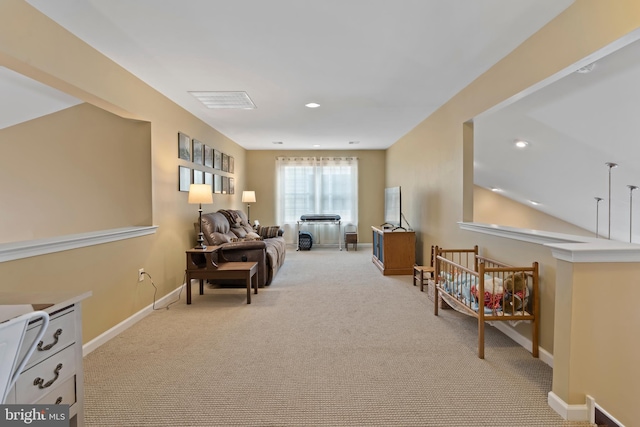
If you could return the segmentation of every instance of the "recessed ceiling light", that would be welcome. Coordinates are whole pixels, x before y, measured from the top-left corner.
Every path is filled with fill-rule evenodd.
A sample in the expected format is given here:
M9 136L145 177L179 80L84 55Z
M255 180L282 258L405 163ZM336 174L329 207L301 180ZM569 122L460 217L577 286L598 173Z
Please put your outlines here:
M317 147L315 148L322 146L319 144L314 144L313 147Z
M273 141L272 143L276 145L281 145L284 143L281 141Z
M537 206L541 204L540 203L536 201L530 200L529 202L533 205Z
M522 140L516 140L514 144L515 144L516 147L520 148L524 148L528 146L529 144L529 142Z
M320 104L314 102L312 102L304 105L307 107L310 108L316 108L320 106Z
M491 191L496 192L502 192L503 190L499 188L493 187L492 186Z
M189 93L195 97L208 108L213 109L253 109L257 108L246 92L240 91L190 91Z

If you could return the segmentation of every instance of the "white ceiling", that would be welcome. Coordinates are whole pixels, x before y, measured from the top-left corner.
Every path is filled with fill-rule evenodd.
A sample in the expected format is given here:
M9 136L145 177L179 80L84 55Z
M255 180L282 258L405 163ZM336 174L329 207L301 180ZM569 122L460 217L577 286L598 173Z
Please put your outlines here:
M574 0L308 0L26 0L35 7L178 104L247 149L385 149L568 6ZM475 119L475 183L488 188L501 188L505 196L526 204L530 199L542 203L535 208L595 232L595 196L601 196L599 232L606 237L608 224L608 161L620 163L612 172L612 239L629 241L629 184L640 185L640 157L634 141L634 118L640 116L640 60L640 48L631 46L598 62L591 74L571 74L521 100ZM204 91L246 91L258 108L254 110L208 110L187 92ZM3 82L7 73L0 73L0 112L7 111L3 103L13 104L5 94L15 90L15 84ZM519 137L531 141L529 149L517 151L510 144ZM310 110L303 105L315 101L322 107ZM634 242L640 241L640 233L634 233Z
M568 6L573 0L324 0L26 0L32 5L181 106L247 149L386 149L454 95ZM202 105L187 91L246 91L257 106L255 110L209 110ZM311 101L321 104L321 108L309 109L303 106ZM348 141L360 141L357 146L349 145Z

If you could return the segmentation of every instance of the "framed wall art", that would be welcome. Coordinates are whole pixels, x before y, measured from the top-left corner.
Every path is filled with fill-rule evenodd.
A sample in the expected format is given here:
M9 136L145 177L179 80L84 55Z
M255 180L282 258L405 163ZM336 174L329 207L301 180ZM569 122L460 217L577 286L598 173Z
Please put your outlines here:
M195 163L199 165L203 165L204 163L203 158L204 160L204 154L203 150L205 145L201 142L195 139L193 139L193 163Z
M191 181L191 169L183 166L179 166L179 191L184 191L188 192L190 187Z
M204 166L212 168L213 166L213 148L207 145L204 145Z
M222 179L222 194L229 194L229 179L227 176L223 176Z
M222 176L217 174L216 174L213 176L214 180L214 193L219 194L223 193L222 192Z
M204 184L204 171L200 170L195 170L194 168L193 173L193 183L196 184Z
M219 151L214 149L213 154L213 165L214 169L216 169L221 170L222 166L222 153Z
M222 171L228 172L229 170L229 157L228 155L223 153L222 156Z
M191 161L191 145L189 136L179 131L178 138L179 158L184 160Z
M229 171L230 173L234 173L234 157L230 156L229 157Z
M229 178L229 194L235 194L234 183L234 178L230 177Z
M210 186L213 193L213 174L209 172L205 172L204 175L204 183Z

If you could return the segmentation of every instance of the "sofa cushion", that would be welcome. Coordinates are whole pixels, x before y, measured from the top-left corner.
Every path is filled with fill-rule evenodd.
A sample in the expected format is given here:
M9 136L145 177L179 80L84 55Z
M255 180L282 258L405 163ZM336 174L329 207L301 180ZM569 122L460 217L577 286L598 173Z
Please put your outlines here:
M248 238L257 239L261 239L261 236L255 232L253 231L249 232L248 232L246 236Z
M247 232L241 227L231 227L231 232L237 236L239 238L244 238L247 236Z
M221 245L225 243L230 243L232 240L228 235L217 232L212 232L209 236L207 240L213 245Z

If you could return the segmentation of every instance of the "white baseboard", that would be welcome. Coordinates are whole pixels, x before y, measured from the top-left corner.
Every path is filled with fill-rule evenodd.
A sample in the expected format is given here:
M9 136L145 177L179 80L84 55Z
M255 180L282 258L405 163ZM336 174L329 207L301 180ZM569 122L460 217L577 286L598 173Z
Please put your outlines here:
M548 392L548 403L550 407L564 419L570 421L588 421L590 417L589 414L589 409L587 404L574 405L570 405L565 402L553 392Z
M530 351L532 347L532 341L516 332L516 330L510 327L502 322L491 322L492 326L499 330L526 349ZM540 347L538 348L539 354L539 359L548 365L553 369L553 355L544 349Z
M153 303L106 331L92 340L83 345L83 358L100 346L141 320L149 314L153 312L153 308L154 304ZM159 300L155 302L155 306L163 306L172 300L177 298L184 284L166 295Z

